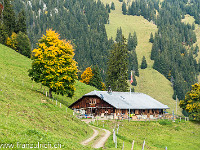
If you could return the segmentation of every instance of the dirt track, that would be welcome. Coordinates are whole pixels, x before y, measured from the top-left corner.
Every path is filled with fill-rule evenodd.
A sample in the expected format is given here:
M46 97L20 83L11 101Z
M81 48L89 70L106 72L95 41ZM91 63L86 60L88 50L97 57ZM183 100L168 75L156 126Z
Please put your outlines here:
M82 142L80 143L83 145L87 145L92 141L96 138L95 137L99 135L99 131L95 129L96 128L100 130L100 132L103 132L104 133L101 137L96 140L95 141L93 144L93 148L98 148L103 147L108 138L111 134L112 133L108 130L95 127L89 126L93 129L94 133L90 138L89 138ZM85 119L87 120L81 120L83 121L87 123L88 123L92 120Z

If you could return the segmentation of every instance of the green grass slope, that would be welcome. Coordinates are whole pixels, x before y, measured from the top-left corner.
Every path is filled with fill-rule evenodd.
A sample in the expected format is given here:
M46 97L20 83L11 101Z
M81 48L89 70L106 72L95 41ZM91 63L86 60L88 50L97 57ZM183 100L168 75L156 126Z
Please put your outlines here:
M74 98L70 99L63 96L56 96L56 99L58 99L57 106L55 100L51 100L42 93L48 89L43 87L39 84L32 82L28 75L28 70L31 66L31 60L23 56L11 49L7 47L0 44L0 149L4 147L5 148L3 144L14 144L14 149L21 149L24 145L22 144L38 144L38 142L41 144L51 144L52 148L56 144L55 146L60 148L61 143L61 148L68 149L91 149L88 147L84 147L78 143L90 136L93 132L89 129L87 125L74 117L71 110L68 108L66 113L66 106L62 104L60 109L60 102L63 102L67 104L71 103L84 94L96 89L79 82L76 83L76 87L77 89Z
M181 120L181 123L178 119L174 122L166 120L157 120L159 121L144 122L130 121L132 122L124 121L117 122L115 121L105 121L104 123L99 121L98 123L98 127L103 127L103 123L105 128L111 131L115 128L116 130L118 124L120 125L119 128L117 136L117 142L118 148L116 149L122 149L123 143L124 141L124 149L126 150L130 150L132 145L133 139L134 141L134 150L141 150L142 148L143 141L145 140L145 148L143 149L154 150L164 150L166 146L168 148L166 149L175 150L195 150L199 149L200 145L199 141L200 135L200 125L198 122L194 122ZM115 144L113 142L112 137L111 135L105 145L106 148L116 150L115 148ZM95 122L95 125L97 125L97 122Z
M151 51L152 45L149 41L150 35L152 31L153 35L157 30L157 26L151 22L148 21L141 16L133 16L123 15L122 12L121 8L122 4L117 0L103 0L101 1L105 4L109 4L113 1L115 5L115 10L111 10L110 17L109 16L110 22L110 24L106 24L106 30L109 38L111 37L115 38L116 34L117 28L121 27L122 31L126 38L128 38L128 34L131 32L132 34L134 31L137 33L138 43L138 47L137 45L136 50L138 57L138 62L140 66L141 64L143 55L144 56L145 56L147 61L148 67L148 68L144 70L140 69L140 76L137 80L138 84L135 88L136 92L141 92L149 95L163 103L169 106L170 108L169 112L172 112L176 107L175 101L172 99L173 91L172 87L169 81L161 74L152 68L153 64L153 62L150 58ZM180 116L181 112L181 109L178 109L178 113Z

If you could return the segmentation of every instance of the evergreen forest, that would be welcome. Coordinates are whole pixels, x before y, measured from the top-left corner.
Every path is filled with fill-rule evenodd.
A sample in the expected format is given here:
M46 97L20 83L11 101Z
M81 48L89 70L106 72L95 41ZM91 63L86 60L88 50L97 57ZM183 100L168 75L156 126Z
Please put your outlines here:
M74 46L75 50L75 59L78 63L79 70L82 72L88 67L99 65L98 66L102 80L105 82L108 73L106 74L110 58L114 45L118 44L124 40L127 50L127 56L123 59L127 59L127 74L126 80L130 78L131 71L134 71L133 77L135 80L135 76L139 76L137 56L135 49L137 45L137 36L135 32L130 33L127 39L123 39L123 34L120 26L116 32L116 39L108 39L105 27L105 24L109 24L109 13L113 10L115 10L115 5L112 3L105 5L99 0L95 1L91 0L34 0L10 0L0 1L10 6L6 7L3 12L1 9L1 21L0 32L1 43L8 45L24 55L30 58L30 51L37 47L36 43L49 27L60 34L62 39L70 40ZM122 1L122 13L125 15L131 15L142 16L149 21L157 25L158 30L155 35L151 34L149 42L153 43L151 54L151 58L154 62L153 68L165 76L172 84L174 91L173 99L175 99L177 94L179 99L184 99L185 93L191 89L191 85L197 82L197 77L199 74L200 68L196 58L199 51L199 47L194 45L197 40L194 30L196 25L185 24L181 21L186 14L193 16L196 24L200 24L200 0L169 0L161 2L157 0L136 0L134 1ZM23 49L24 45L28 45L26 49ZM17 35L13 34L14 31Z
M193 0L189 1L185 0L168 0L161 3L156 0L151 0L147 1L143 0L136 0L126 6L127 10L127 15L142 15L146 19L152 22L157 25L158 29L153 38L152 34L150 38L150 42L153 43L151 54L151 58L154 62L153 68L160 72L162 74L169 80L171 81L174 91L173 99L175 99L177 94L179 99L184 99L186 92L191 89L191 85L197 82L197 76L199 73L199 66L196 60L199 50L198 46L192 46L197 41L195 31L194 33L195 25L185 24L180 20L184 19L185 15L188 14L194 17L196 24L199 24L200 14L199 16L200 6L200 0ZM124 9L122 6L122 11Z

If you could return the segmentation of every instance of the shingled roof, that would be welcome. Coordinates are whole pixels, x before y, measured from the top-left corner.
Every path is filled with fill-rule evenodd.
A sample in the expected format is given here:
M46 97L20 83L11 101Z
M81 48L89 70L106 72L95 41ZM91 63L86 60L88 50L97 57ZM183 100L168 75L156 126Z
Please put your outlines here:
M86 94L82 97L89 96L97 96L114 107L118 109L169 109L169 107L168 106L163 104L151 97L147 95L142 93L131 92L113 92L109 93L106 91L93 91L91 92Z

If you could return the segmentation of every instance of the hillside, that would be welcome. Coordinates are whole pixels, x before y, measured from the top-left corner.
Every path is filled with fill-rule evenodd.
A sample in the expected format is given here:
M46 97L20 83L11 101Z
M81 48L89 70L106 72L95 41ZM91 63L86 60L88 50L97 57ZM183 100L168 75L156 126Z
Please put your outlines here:
M43 95L44 86L41 90L41 85L36 83L32 82L28 76L27 70L31 67L31 60L23 56L11 49L6 47L7 46L0 45L0 138L1 144L13 144L14 148L16 148L16 144L29 144L34 143L47 144L49 143L53 145L57 144L59 148L61 143L61 148L68 149L91 149L88 147L84 147L78 143L87 138L92 134L92 130L89 130L87 125L74 117L71 110L68 108L66 113L66 107L62 103L60 108L60 101L70 103L79 97L88 92L95 89L95 88L86 85L79 82L76 83L77 90L73 99L68 98L61 96L55 97L58 99L57 106L55 100L53 101Z
M200 47L200 25L196 24L195 25L195 32L197 37L197 41L194 45L194 46L197 45L198 45L199 49ZM188 23L192 25L195 21L194 17L189 15L185 15L185 18L181 20L183 21L183 22L187 24ZM200 52L199 50L198 55L196 58L196 59L199 63L200 56ZM200 74L198 77L198 81L200 81Z
M98 126L96 121L94 125L103 128L101 127L108 129L108 130L113 131L114 127L116 130L116 128L119 123L119 127L118 134L116 134L117 138L117 149L122 149L124 142L124 148L125 150L129 150L131 149L133 140L134 140L134 150L141 150L142 148L143 141L145 140L145 145L144 149L147 150L164 150L167 146L167 149L174 150L195 150L199 149L200 143L199 144L200 132L200 127L198 122L187 121L181 120L181 122L180 123L179 119L175 122L164 120L155 121L147 122L142 121L138 122L133 121L129 122L125 121L108 121L110 120L103 122L98 121ZM105 146L109 148L114 150L115 145L113 142L113 136L110 136ZM104 127L103 126L104 123Z
M173 89L170 82L161 74L157 71L153 69L152 68L153 62L150 58L151 51L152 45L149 41L150 35L152 31L153 35L157 30L157 29L156 25L148 21L141 16L133 16L123 15L121 9L121 7L122 3L121 3L117 0L113 0L113 1L115 5L115 10L111 10L111 12L109 15L110 24L106 24L106 28L107 34L109 38L111 37L115 38L116 34L117 28L121 27L122 31L126 38L128 38L128 34L131 32L132 33L135 31L137 34L138 42L138 46L136 47L136 51L138 58L138 62L140 66L142 59L143 56L145 56L147 60L148 68L143 70L144 69L139 69L140 75L138 79L137 77L137 83L139 84L135 87L135 91L145 93L149 95L163 103L167 105L171 108L168 112L173 112L171 111L175 110L176 105L174 100L172 98L173 93ZM112 3L108 0L103 0L101 1L105 4L109 4ZM180 116L181 112L181 109L178 109L178 113Z
M197 38L197 42L193 45L196 45L197 44L199 48L200 46L200 25L196 24L195 25L195 31ZM187 24L188 23L192 25L195 21L194 17L189 15L185 15L185 17L186 18L182 19L182 23L183 22ZM197 60L200 59L200 51L198 54Z

